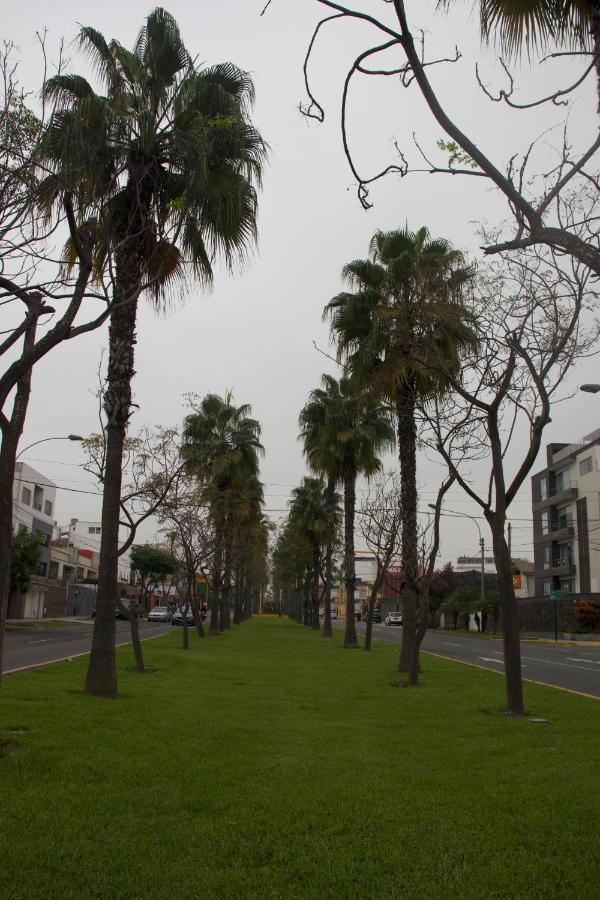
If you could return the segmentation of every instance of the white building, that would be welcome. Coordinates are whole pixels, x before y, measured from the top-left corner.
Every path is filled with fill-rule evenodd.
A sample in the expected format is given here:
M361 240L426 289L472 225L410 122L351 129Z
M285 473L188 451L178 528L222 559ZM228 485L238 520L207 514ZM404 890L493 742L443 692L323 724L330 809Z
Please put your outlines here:
M24 462L16 462L13 486L13 528L15 532L24 529L39 534L41 538L41 548L38 575L47 577L50 560L50 549L55 521L56 485L45 476Z
M547 467L532 476L532 500L536 594L549 594L554 590L581 593L600 593L600 545L598 526L600 522L600 428L574 444L547 444Z
M474 556L458 556L454 569L456 573L471 571L475 570L481 572L481 554ZM484 556L484 574L496 574L495 560L493 556Z
M67 546L99 553L100 549L102 529L100 522L72 518L69 525L60 529L60 535L62 539L67 539ZM130 550L118 558L118 581L130 583L131 579L131 567ZM120 538L123 542L126 538L125 529L121 529Z

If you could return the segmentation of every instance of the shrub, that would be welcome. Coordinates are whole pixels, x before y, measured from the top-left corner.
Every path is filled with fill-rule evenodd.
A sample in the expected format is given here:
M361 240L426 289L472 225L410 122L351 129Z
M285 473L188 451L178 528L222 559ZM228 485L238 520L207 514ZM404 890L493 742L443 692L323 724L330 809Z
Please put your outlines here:
M575 602L575 618L578 630L585 632L591 632L600 631L600 605L591 600L580 600Z

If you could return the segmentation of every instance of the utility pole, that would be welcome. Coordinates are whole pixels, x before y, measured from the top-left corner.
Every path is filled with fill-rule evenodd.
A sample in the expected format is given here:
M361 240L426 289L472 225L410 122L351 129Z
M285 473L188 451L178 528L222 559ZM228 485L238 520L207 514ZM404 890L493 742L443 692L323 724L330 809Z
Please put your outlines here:
M480 536L481 560L481 581L480 594L482 605L483 606L485 599L485 545L484 538Z

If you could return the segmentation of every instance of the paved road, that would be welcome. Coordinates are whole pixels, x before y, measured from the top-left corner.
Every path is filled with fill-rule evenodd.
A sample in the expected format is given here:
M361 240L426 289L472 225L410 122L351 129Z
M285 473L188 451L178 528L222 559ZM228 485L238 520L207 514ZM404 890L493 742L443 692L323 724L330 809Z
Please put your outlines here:
M92 624L82 623L53 628L36 629L24 627L13 631L7 631L5 638L3 672L26 666L39 665L91 650ZM140 626L140 636L144 638L149 636L168 633L174 626L157 623L150 623L142 622ZM128 643L130 639L130 623L123 620L117 620L117 643Z
M591 694L600 698L600 647L588 647L584 642L576 646L564 646L548 644L534 644L523 642L521 646L523 677L550 685ZM423 644L423 649L454 659L474 664L497 671L504 671L502 643L480 638L455 635L450 632L428 632ZM373 636L379 639L397 643L401 641L401 627L381 625L373 625ZM357 622L358 633L363 633L365 626ZM344 623L336 623L342 627Z

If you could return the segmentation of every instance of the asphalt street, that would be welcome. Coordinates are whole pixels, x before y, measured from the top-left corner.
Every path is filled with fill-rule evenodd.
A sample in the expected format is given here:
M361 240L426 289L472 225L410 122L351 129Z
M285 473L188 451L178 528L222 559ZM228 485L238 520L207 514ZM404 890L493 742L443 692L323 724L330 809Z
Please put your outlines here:
M93 626L88 621L80 624L72 624L50 628L39 629L24 627L7 631L5 637L3 671L8 672L15 669L52 662L90 650ZM140 637L144 638L167 633L174 627L168 624L140 622ZM128 621L117 620L117 644L130 643L130 626Z
M600 697L600 647L587 647L585 643L567 646L521 642L523 678ZM451 631L437 632L427 632L422 649L448 658L466 662L492 670L503 672L504 668L502 642L483 638L453 635ZM402 632L400 627L374 623L373 630L374 638L400 644ZM364 633L365 625L357 622L357 632ZM338 627L343 627L343 622L337 622Z

